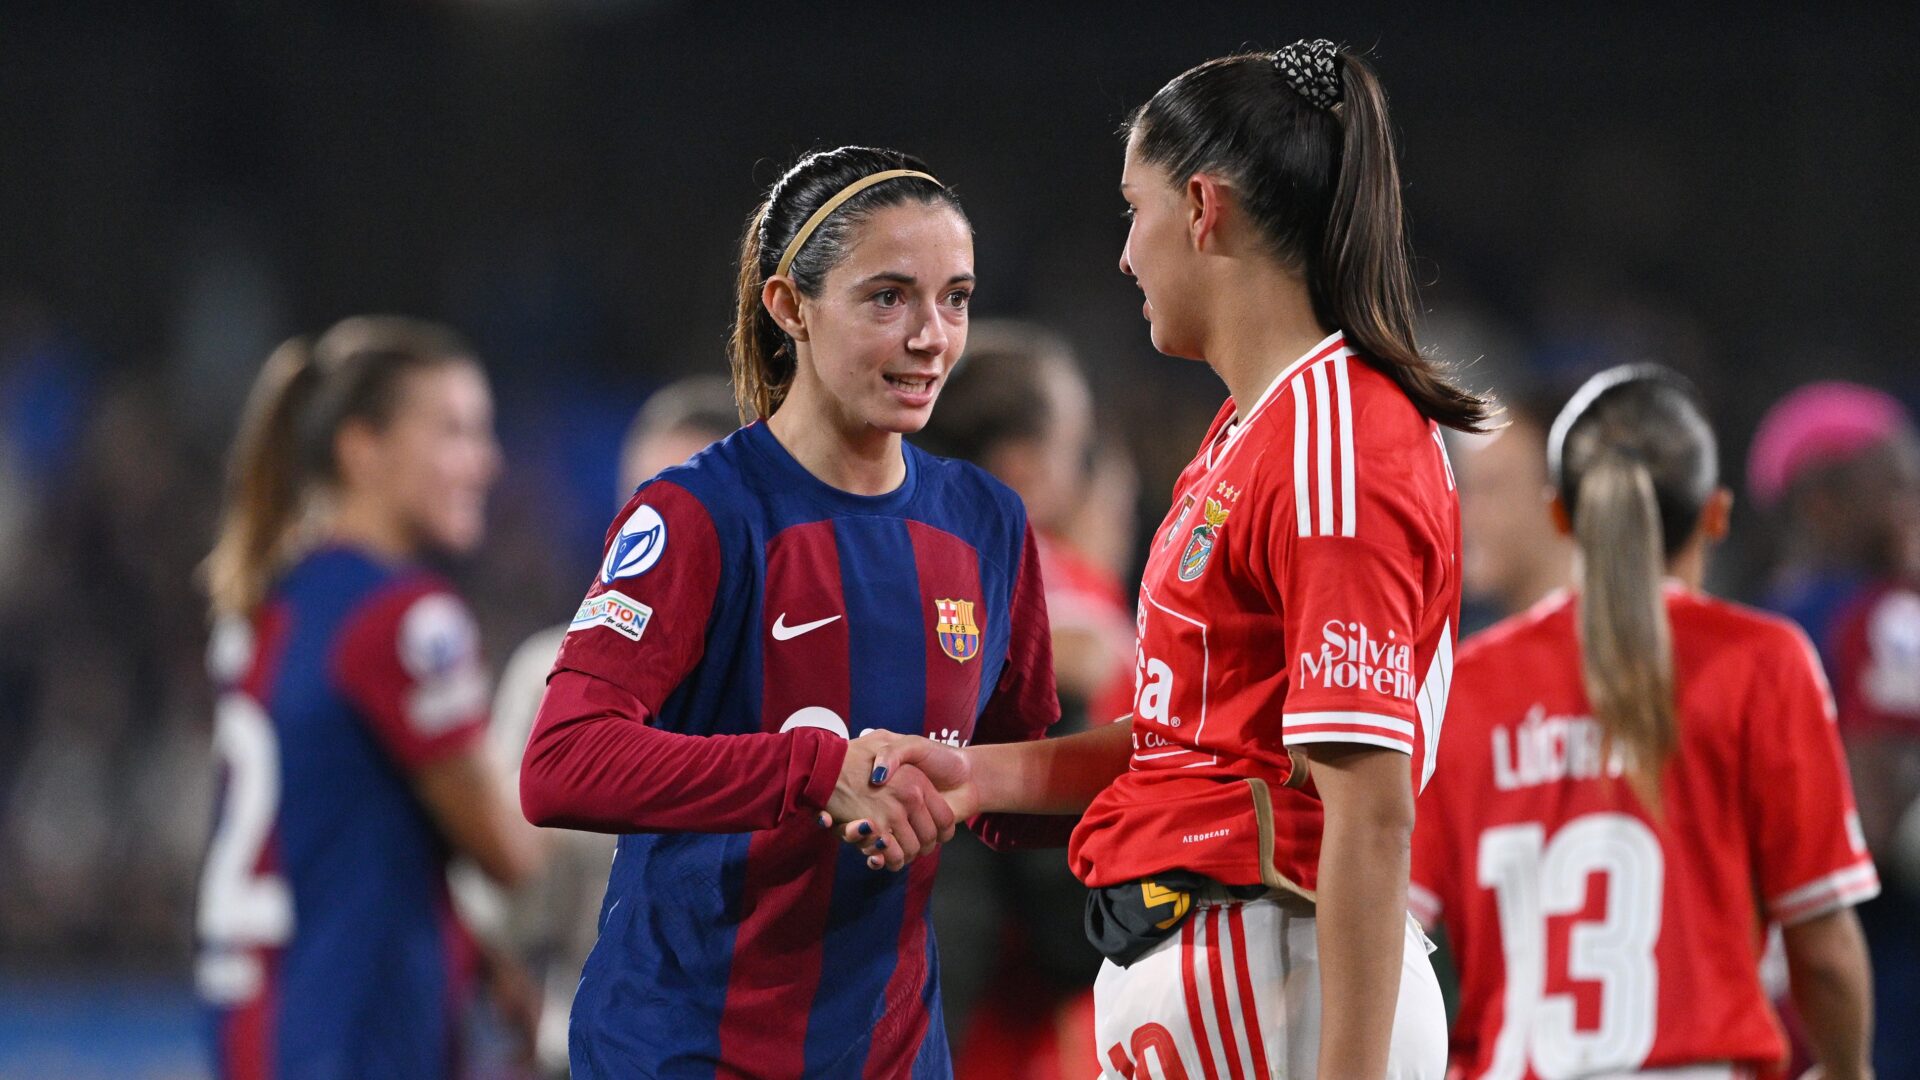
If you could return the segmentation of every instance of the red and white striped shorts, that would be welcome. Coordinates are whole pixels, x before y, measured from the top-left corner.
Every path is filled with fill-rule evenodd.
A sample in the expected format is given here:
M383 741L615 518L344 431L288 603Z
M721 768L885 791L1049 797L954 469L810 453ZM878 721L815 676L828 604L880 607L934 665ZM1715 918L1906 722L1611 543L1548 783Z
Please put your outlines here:
M1127 968L1104 962L1095 986L1095 1027L1103 1077L1107 1080L1306 1080L1316 1075L1321 1007L1314 918L1267 900L1201 902L1180 929ZM1447 1065L1446 1019L1440 990L1428 957L1429 943L1409 918L1387 1075L1390 1080L1441 1080Z

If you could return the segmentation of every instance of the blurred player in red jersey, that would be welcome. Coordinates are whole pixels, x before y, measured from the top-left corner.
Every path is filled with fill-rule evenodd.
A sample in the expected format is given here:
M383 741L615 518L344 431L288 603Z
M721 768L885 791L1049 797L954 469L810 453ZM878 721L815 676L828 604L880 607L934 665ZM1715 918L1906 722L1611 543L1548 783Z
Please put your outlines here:
M524 879L538 865L538 835L516 814L503 780L481 751L487 688L473 620L447 583L418 564L423 555L466 553L482 540L484 499L499 469L488 385L470 350L443 327L402 318L353 318L312 342L291 341L273 354L254 387L234 450L221 535L207 565L216 626L210 662L220 695L214 741L223 766L221 805L199 888L197 982L210 1010L217 1074L227 1078L423 1078L455 1075L461 1014L477 956L449 903L445 863L461 853L502 884Z
M1156 349L1209 363L1232 393L1175 488L1172 509L1153 538L1137 605L1136 695L1131 723L1039 743L950 753L920 741L882 753L925 763L959 808L1070 812L1087 807L1068 852L1073 869L1092 890L1087 929L1107 958L1096 986L1098 1054L1105 1075L1244 1079L1251 1076L1438 1077L1445 1068L1445 1015L1424 939L1404 905L1415 794L1432 772L1460 598L1458 509L1439 428L1481 429L1489 408L1419 352L1397 164L1381 85L1359 54L1320 40L1207 62L1169 82L1130 120L1122 192L1134 217L1120 268L1139 282Z
M1412 901L1423 920L1445 926L1463 979L1453 1058L1469 1077L1745 1076L1780 1067L1787 1050L1757 973L1767 923L1783 925L1792 990L1825 1078L1868 1076L1869 968L1853 906L1878 892L1877 874L1860 835L1825 682L1810 644L1789 622L1701 594L1706 549L1725 534L1732 497L1719 485L1716 442L1688 387L1665 369L1647 365L1610 369L1587 383L1555 421L1548 450L1557 496L1551 513L1577 541L1579 592L1556 594L1462 645L1439 764L1416 830Z
M901 438L923 427L965 342L975 277L971 228L954 195L917 160L894 151L845 146L805 156L774 184L744 231L732 355L738 400L757 420L640 487L608 534L603 560L561 646L520 771L523 808L539 824L620 833L596 941L574 999L569 1046L574 1077L943 1078L952 1075L926 907L938 859L921 857L905 874L875 874L816 817L871 818L883 861L898 867L953 834L947 802L911 767L876 773L873 752L883 731L931 737L949 745L1035 738L1058 718L1041 575L1032 531L1016 494L975 466L930 456ZM1030 823L978 821L974 828L992 841L1013 840ZM1031 822L1033 840L1065 840L1059 821Z

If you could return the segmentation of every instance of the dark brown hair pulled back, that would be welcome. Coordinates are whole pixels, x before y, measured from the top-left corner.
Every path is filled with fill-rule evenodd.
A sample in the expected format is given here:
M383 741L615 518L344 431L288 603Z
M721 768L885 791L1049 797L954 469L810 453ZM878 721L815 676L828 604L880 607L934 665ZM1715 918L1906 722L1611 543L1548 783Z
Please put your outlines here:
M874 173L895 169L933 172L916 157L894 150L849 146L805 154L775 182L747 220L740 247L735 317L730 342L730 364L735 394L743 419L768 418L783 402L794 378L796 359L793 343L762 305L762 292L790 241L817 210L847 186ZM857 226L877 210L910 202L950 207L964 218L964 211L950 190L923 178L905 177L885 180L856 194L832 212L803 243L788 271L801 295L817 297L828 273L848 255Z
M358 420L382 428L394 415L404 377L415 370L446 363L473 362L473 351L450 329L428 321L397 316L359 316L342 320L314 341L295 337L271 353L249 394L230 455L222 516L216 542L202 568L215 615L245 615L259 604L287 551L308 495L315 486L338 481L333 438L345 423Z
M1343 48L1337 51L1339 101L1324 109L1296 90L1276 53L1244 53L1208 61L1176 76L1131 116L1124 129L1141 159L1164 169L1179 184L1200 171L1224 178L1266 237L1276 258L1304 274L1318 316L1342 331L1355 351L1394 380L1428 418L1461 431L1483 431L1493 411L1490 402L1454 383L1444 365L1421 352L1415 332L1418 308L1395 150L1385 94L1373 70L1359 54Z

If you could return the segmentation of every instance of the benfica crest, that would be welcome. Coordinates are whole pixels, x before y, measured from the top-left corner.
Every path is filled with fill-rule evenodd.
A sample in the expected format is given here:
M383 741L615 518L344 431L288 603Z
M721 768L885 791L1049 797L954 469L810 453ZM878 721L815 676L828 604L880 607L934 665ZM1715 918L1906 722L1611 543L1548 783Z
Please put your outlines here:
M980 650L980 631L974 620L974 601L935 599L937 617L936 632L942 650L955 661L964 662L976 656Z
M1229 511L1213 498L1207 498L1203 513L1204 521L1193 529L1190 540L1179 561L1177 575L1181 581L1192 582L1204 572L1217 543L1220 531L1228 517Z

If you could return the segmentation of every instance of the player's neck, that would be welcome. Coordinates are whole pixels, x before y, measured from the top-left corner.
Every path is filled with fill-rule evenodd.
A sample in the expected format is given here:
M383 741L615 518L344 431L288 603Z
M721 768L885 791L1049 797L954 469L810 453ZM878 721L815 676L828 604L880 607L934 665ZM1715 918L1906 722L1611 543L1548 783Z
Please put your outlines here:
M1666 569L1666 576L1681 583L1691 590L1697 592L1703 589L1706 570L1706 545L1699 537L1695 537L1669 560Z
M1250 408L1280 373L1334 331L1319 321L1304 282L1275 268L1271 273L1230 279L1233 283L1217 292L1205 348L1205 359L1226 384L1240 415Z
M321 531L329 542L357 547L388 559L398 561L410 558L415 554L412 536L400 518L371 499L342 496L328 514Z
M855 422L851 431L848 425L790 397L766 424L778 442L808 473L829 486L851 494L871 496L892 493L905 481L905 464L900 435Z
M1509 613L1524 611L1549 594L1570 584L1573 576L1571 545L1557 537L1550 541L1541 541L1538 550L1505 594L1503 601Z

